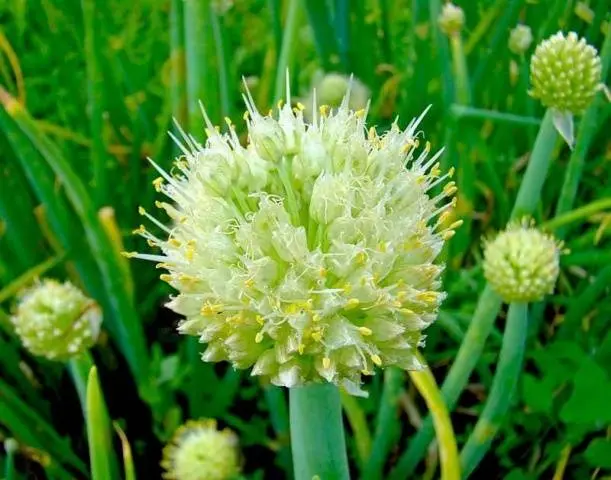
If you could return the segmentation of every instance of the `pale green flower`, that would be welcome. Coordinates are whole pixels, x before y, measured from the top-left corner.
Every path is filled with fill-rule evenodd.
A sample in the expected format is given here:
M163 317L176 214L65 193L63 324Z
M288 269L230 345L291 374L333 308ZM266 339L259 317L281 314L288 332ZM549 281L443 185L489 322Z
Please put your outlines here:
M163 478L169 480L228 480L237 477L240 472L240 455L238 447L238 438L230 429L217 430L216 420L207 419L195 421L189 421L178 429L163 451L163 459L161 464L164 469Z
M322 105L310 123L304 122L302 104L280 106L277 115L261 115L247 96L248 146L242 146L230 121L228 133L222 134L206 119L208 139L203 146L184 133L183 155L177 162L172 176L160 169L161 177L153 183L173 202L158 204L174 222L167 228L141 209L163 232L164 240L141 228L137 231L162 250L162 255L127 254L156 262L170 273L161 276L180 293L167 306L185 317L178 331L198 337L207 347L202 357L205 361L229 361L237 368L252 368L252 374L263 376L275 384L288 387L327 380L358 394L362 374L372 375L376 366L393 365L408 369L420 367L414 353L423 340L422 330L434 321L445 294L439 291L442 267L433 263L458 222L447 226L456 186L447 180L453 172L442 175L437 160L441 152L429 158L430 145L417 153L420 118L412 120L404 131L396 124L383 136L366 127L366 111L349 111L347 98L337 110ZM430 193L434 187L441 191L433 197Z
M485 241L483 269L486 278L493 290L497 292L505 302L533 302L541 300L545 295L552 293L559 273L559 257L561 253L562 244L549 235L543 233L527 222L522 221L510 224L505 231L498 234L494 239Z
M465 20L465 15L463 10L458 6L450 2L446 2L443 6L440 14L438 18L438 23L441 30L448 36L459 34L464 26Z
M520 24L511 30L508 42L508 46L511 52L517 55L521 55L526 52L530 46L533 40L532 32L530 27L526 25Z
M558 32L538 45L531 60L530 75L532 87L530 94L535 98L539 99L544 106L576 115L582 114L592 101L601 84L601 62L596 49L586 43L584 38L579 38L576 33L572 32L565 36L562 32Z
M101 311L97 304L69 282L61 283L48 279L34 286L23 295L18 305L15 315L11 317L12 323L25 348L35 355L43 356L51 360L65 361L84 352L94 344L97 337L102 319Z

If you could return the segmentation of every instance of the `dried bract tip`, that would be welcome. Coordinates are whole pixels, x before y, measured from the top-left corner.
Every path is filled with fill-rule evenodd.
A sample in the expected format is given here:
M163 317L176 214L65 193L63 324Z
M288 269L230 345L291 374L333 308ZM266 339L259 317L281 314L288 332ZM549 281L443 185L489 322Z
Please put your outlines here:
M96 302L87 297L77 288L68 282L62 283L52 280L46 280L33 287L23 295L15 313L11 320L25 348L35 355L42 356L52 360L65 361L82 353L91 347L95 343L102 319L102 313Z
M494 239L485 241L483 270L485 276L490 285L501 297L506 302L533 302L541 300L546 294L552 293L559 273L559 257L561 253L562 245L551 236L543 233L529 223L524 221L509 225L507 229L497 235Z
M240 455L238 447L238 437L230 429L218 430L215 420L206 419L197 421L191 420L178 429L163 451L163 459L161 465L164 469L163 478L169 480L229 480L238 476L240 472Z
M531 60L530 75L532 88L530 92L531 96L540 100L543 105L558 111L577 115L582 114L592 101L601 84L601 62L596 49L586 43L584 38L578 38L577 33L571 32L565 36L561 31L538 45Z

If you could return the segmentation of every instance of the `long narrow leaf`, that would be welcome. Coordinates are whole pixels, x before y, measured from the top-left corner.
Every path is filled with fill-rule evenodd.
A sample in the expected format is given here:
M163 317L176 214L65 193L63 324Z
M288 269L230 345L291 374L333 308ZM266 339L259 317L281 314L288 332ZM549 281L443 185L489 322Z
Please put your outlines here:
M111 475L112 469L112 448L110 432L110 425L98 379L96 366L92 366L89 372L86 395L86 420L90 460L91 476L92 480L110 480L114 477Z

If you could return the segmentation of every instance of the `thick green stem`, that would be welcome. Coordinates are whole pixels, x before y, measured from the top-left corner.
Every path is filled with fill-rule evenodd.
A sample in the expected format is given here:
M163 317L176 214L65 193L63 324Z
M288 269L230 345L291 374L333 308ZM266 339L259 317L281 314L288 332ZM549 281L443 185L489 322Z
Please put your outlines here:
M294 466L295 480L311 480L317 476L322 480L349 480L349 471L346 451L339 390L335 385L326 383L294 387L289 390L290 406L291 440Z
M536 138L526 171L522 180L514 206L511 215L512 220L518 219L526 215L532 214L540 200L542 188L552 160L552 154L559 136L553 123L551 110L549 108L546 112Z
M463 478L467 478L474 470L488 451L493 440L512 402L523 361L527 333L528 315L528 305L524 303L512 303L509 307L507 323L495 376L492 385L491 390L483 411L473 431L469 437L461 453L461 462L463 470Z
M594 102L587 110L581 120L577 134L576 144L568 163L562 187L556 208L556 217L568 211L573 207L587 154L592 141L597 131L597 123L599 119L599 109L596 102ZM602 78L604 82L611 60L611 35L607 35L603 45L601 57L602 63ZM566 228L561 228L556 231L557 238L563 238L566 232Z

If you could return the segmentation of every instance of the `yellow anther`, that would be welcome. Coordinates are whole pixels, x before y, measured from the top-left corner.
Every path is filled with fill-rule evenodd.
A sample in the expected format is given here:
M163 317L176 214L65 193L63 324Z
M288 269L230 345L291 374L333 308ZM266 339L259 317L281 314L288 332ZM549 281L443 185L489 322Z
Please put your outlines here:
M350 298L347 302L345 308L346 310L357 308L360 303L360 301L356 298Z
M401 301L405 300L405 299L407 296L407 292L403 290L397 292L396 298Z
M392 302L392 306L396 308L398 308L402 307L402 302L398 300L396 300Z
M370 357L373 363L378 366L378 367L382 365L382 361L379 355L375 354L374 354L370 356Z
M430 151L432 146L431 145L430 141L427 141L425 145L425 149L428 153Z
M373 332L372 331L372 330L366 327L359 327L358 330L363 336L371 336Z
M158 177L152 181L152 185L154 186L155 190L159 192L159 190L160 192L163 185L163 179L162 177Z
M421 292L416 295L416 299L424 301L427 302L433 302L437 301L438 297L438 293L436 292L431 291L427 291L425 292Z
M303 354L305 350L305 344L301 343L298 346L298 351L300 355L304 355Z
M319 314L314 314L312 318L312 321L317 322L318 322L322 319L321 318Z
M451 182L444 186L443 191L447 196L450 196L454 194L458 189L455 184L454 182Z
M356 260L358 264L362 265L366 262L367 256L365 252L361 251L359 252L358 252L356 256Z
M191 245L189 245L185 250L185 257L187 260L188 261L192 261L194 257L195 252L195 248Z
M121 252L121 255L128 258L132 258L139 254L138 253L138 252L133 251L131 252L127 252L123 251L125 252Z
M322 267L319 270L319 276L323 278L325 278L326 277L328 272L326 268Z
M365 109L360 109L356 111L355 114L357 117L358 118L363 118L365 114Z
M243 120L247 121L249 117L249 113L248 110L244 112L243 117L242 115Z
M282 99L280 99L277 103L277 108L280 109L282 108L284 104L284 100Z
M370 376L374 373L366 369L363 369L361 372L363 375Z
M202 307L200 311L200 312L203 316L217 314L223 311L224 305L220 304L212 304L208 302L206 302Z
M455 235L455 231L453 230L447 230L441 233L442 240L446 241L450 239Z
M299 305L295 303L291 303L293 304L290 304L286 307L285 312L288 314L294 314L298 312L299 310Z
M232 126L232 122L230 118L226 116L224 118L225 123L230 127Z
M296 105L296 107L298 111L302 111L305 110L305 106L300 102L297 102Z
M138 212L140 215L144 215L146 212L146 210L141 206L138 207Z
M377 246L378 251L385 253L387 250L387 243L385 242L380 242Z
M414 313L414 311L410 309L406 308L402 308L398 310L400 311L399 312L405 315L413 315Z
M172 238L168 240L168 242L171 246L176 247L180 247L182 244L178 239Z
M256 315L255 319L258 324L260 325L264 325L264 318L260 315Z
M163 202L157 201L155 201L155 204L156 208L164 208L164 206Z
M172 276L168 274L161 274L159 278L161 280L165 282L170 282L172 280Z
M249 278L244 281L244 283L245 287L250 288L254 286L254 280L255 279Z
M312 339L317 342L321 342L323 336L321 331L313 331L311 334Z
M427 181L428 177L425 175L421 175L416 178L416 183L419 185L421 185Z
M349 294L352 290L352 286L350 282L346 282L343 287L343 291L345 294Z
M330 107L327 105L322 105L319 107L319 111L321 115L321 116L326 117L329 113Z
M454 176L455 172L455 167L451 167L448 172L448 177L451 178Z
M329 369L331 365L331 361L330 358L326 357L324 357L322 361L323 367L325 369Z
M439 217L438 222L439 224L443 224L451 217L451 213L447 211L444 211Z
M377 133L374 127L370 127L370 128L368 131L368 139L371 140L375 139L377 137Z
M269 109L267 115L268 117L272 117L273 113L272 109Z
M450 229L454 229L458 228L463 224L463 220L461 219L459 219L452 223L449 227Z
M257 344L262 342L264 335L262 331L260 331L256 334L255 339L255 341Z
M140 234L146 233L146 228L142 225L141 224L138 228L133 230L132 233L133 234L135 235Z

